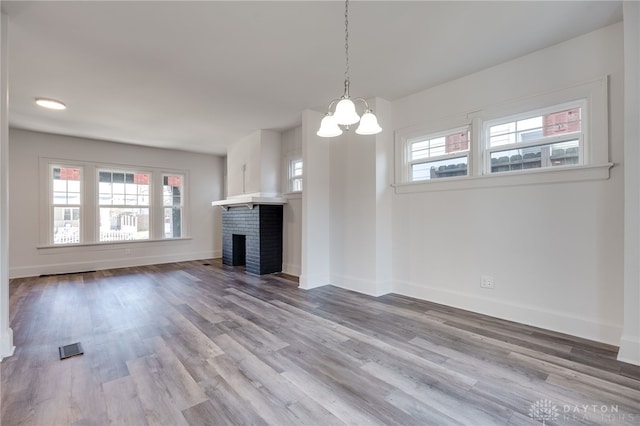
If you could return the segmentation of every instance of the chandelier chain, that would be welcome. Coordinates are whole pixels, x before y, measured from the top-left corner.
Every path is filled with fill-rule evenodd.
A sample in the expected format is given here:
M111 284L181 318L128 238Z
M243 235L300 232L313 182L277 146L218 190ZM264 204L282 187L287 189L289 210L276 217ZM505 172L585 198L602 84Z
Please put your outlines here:
M348 18L348 14L349 0L346 0L345 3L345 85L349 80L349 43Z

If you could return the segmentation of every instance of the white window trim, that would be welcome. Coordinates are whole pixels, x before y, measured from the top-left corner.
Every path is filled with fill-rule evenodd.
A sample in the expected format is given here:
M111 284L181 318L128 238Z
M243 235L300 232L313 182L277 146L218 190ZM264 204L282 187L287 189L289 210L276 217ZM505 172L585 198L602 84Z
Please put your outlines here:
M67 249L75 247L139 244L186 240L191 240L191 230L189 172L185 170L162 168L129 164L100 163L80 160L74 160L46 157L39 157L39 219L39 240L38 249ZM136 171L150 174L152 180L150 198L150 238L143 240L113 241L99 241L99 231L98 170ZM51 193L50 168L54 165L61 165L82 168L81 195L81 220L80 243L74 244L53 244L51 225L51 203L49 199ZM164 222L158 218L163 214L162 195L162 176L167 175L180 175L184 177L183 189L185 193L183 200L183 217L182 236L178 238L163 238L162 226Z
M471 166L473 162L473 157L472 140L469 140L469 149L465 151L459 151L436 156L423 158L416 160L408 160L406 166L406 176L407 182L420 182L429 181L430 179L415 181L411 181L411 172L412 168L415 164L419 164L432 162L467 157L467 176L471 175ZM405 158L409 159L410 153L410 148L413 143L443 137L460 132L465 131L471 132L471 124L456 127L433 133L425 133L417 137L409 138L405 140L403 148L405 151ZM461 178L461 176L457 176L456 178ZM437 178L440 179L447 179L445 178Z
M190 235L188 227L189 229L190 220L187 220L186 215L187 212L188 198L190 191L186 189L188 188L188 176L186 172L168 171L161 171L161 181L160 194L161 196L159 200L162 207L162 220L160 220L162 228L160 235L162 235L161 240L176 240L183 239L185 235ZM165 176L182 176L181 210L181 237L164 237L164 208L169 206L164 206L162 188Z
M40 224L46 223L44 231L46 235L42 236L43 228L42 224L40 231L42 240L47 241L47 244L57 247L76 246L82 243L85 238L85 227L83 217L86 204L84 197L86 177L85 178L86 171L84 166L71 161L51 161L46 164L44 175L46 182L43 187L47 188L45 196L45 208L40 210L46 210L45 214L40 215L46 217L45 221ZM53 191L53 186L52 171L55 166L60 168L69 167L80 169L80 205L63 205L55 204L52 197ZM54 211L55 207L71 208L80 207L80 220L79 243L59 244L54 244L53 229Z
M298 156L288 157L287 188L288 194L292 194L301 193L303 190L293 190L293 181L297 179L301 179L303 188L304 190L304 163L302 157ZM294 163L303 161L303 171L301 176L293 176L294 168Z
M468 189L534 184L541 184L595 180L607 180L610 176L610 169L615 165L608 160L609 141L608 118L608 76L604 76L566 88L506 102L469 113L443 119L428 124L397 130L395 137L395 174L396 182L392 185L398 194L422 192ZM574 103L584 99L587 106L587 113L584 118L583 133L589 137L583 143L583 152L584 164L578 165L553 167L487 174L483 172L487 166L485 158L485 122L568 103ZM468 176L455 177L413 182L409 182L408 151L405 147L408 140L450 128L461 127L471 124L471 144Z
M484 121L482 124L482 134L484 143L483 156L484 167L483 168L483 174L490 175L497 173L518 173L522 172L521 170L515 171L491 172L491 153L512 149L516 149L556 143L569 140L579 139L579 165L590 165L588 150L589 143L588 132L583 129L589 129L589 109L586 99L580 99L576 101L567 102L504 117L497 119ZM489 139L489 128L492 126L511 122L529 118L535 115L543 115L577 107L581 109L581 131L552 136L527 142L522 142L491 147Z

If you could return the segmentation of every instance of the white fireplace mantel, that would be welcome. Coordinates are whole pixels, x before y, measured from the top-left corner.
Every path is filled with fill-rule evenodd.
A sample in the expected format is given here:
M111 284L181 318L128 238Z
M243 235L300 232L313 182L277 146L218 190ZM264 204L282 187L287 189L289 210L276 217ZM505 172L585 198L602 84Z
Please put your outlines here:
M212 202L212 206L219 206L226 211L233 206L245 206L252 210L255 205L283 205L288 203L287 199L282 197L255 195L243 195L237 196L230 197L224 200L214 201Z

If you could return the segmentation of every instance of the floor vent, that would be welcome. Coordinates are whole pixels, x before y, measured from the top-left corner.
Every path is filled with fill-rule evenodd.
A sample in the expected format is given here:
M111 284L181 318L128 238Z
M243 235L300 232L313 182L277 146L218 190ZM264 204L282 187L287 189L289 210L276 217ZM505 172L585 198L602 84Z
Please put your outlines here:
M201 265L206 266L211 266L211 264L209 263L204 263Z
M83 349L81 343L77 342L69 345L59 347L60 360L65 359L74 356L84 354Z

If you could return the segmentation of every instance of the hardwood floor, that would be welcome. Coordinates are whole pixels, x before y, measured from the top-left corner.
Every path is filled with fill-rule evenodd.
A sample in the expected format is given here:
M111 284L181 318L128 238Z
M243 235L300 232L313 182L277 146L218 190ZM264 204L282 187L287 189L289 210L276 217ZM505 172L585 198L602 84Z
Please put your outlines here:
M640 368L616 361L613 347L397 295L373 298L329 286L309 291L297 290L297 284L281 276L252 276L214 260L15 280L10 285L11 322L17 353L1 363L1 425L267 425L335 425L342 424L433 425L606 424L640 424ZM81 341L85 354L60 361L57 347Z

